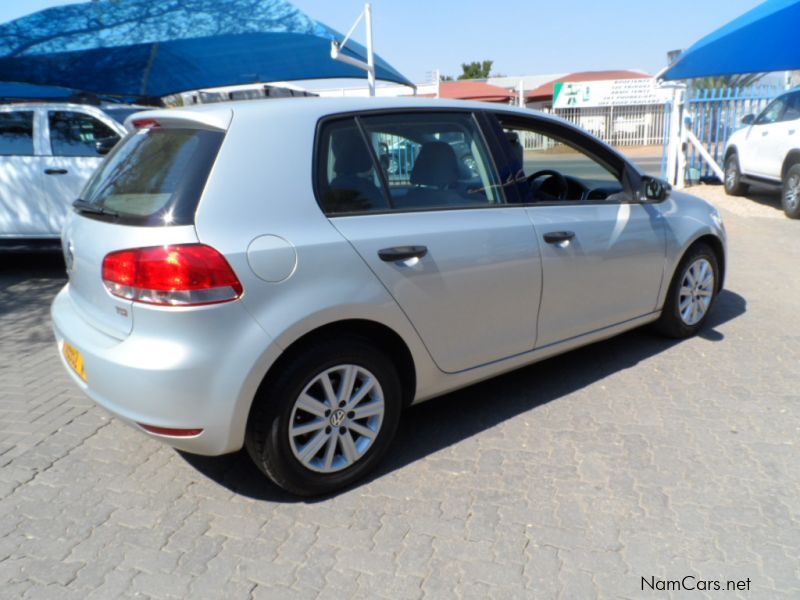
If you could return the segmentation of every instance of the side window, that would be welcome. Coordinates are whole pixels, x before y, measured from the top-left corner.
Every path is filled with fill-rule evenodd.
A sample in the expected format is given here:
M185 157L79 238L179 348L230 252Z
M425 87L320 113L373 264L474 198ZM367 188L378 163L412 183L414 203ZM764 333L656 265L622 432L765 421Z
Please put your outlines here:
M34 156L33 131L33 111L16 111L14 112L0 112L0 155Z
M319 137L317 153L317 183L320 202L324 212L329 215L346 213L385 210L389 208L373 159L361 133L353 118L325 123Z
M781 96L771 102L757 118L754 123L755 125L770 124L781 120L787 101L787 96Z
M504 202L498 183L498 178L473 115L468 113L422 113L416 112L390 115L364 116L360 120L377 157L387 185L392 207L397 210L406 210L496 205Z
M118 134L102 122L91 116L83 113L71 111L50 111L48 115L51 149L54 156L86 156L95 157L100 155L95 144L101 140L113 139L119 140Z
M575 143L548 131L539 130L535 125L507 119L499 116L512 161L505 178L506 182L516 186L520 196L524 202L540 202L614 199L614 195L623 191L624 187L621 180L621 172L614 166L605 164L582 149Z
M781 120L784 121L788 121L800 119L800 92L796 92L789 95L787 104Z

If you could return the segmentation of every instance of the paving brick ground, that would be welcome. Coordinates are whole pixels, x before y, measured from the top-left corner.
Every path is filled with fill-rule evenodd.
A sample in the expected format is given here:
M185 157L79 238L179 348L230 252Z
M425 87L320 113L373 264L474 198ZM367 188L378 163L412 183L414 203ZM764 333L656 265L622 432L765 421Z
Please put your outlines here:
M57 257L0 257L0 598L346 598L593 598L678 597L642 589L641 578L750 579L750 592L691 593L689 597L800 598L800 375L800 276L800 223L782 218L771 200L728 199L707 188L721 206L732 239L728 290L720 297L711 328L698 338L676 344L638 331L559 357L412 409L406 416L390 459L370 481L335 497L309 502L296 501L268 485L241 455L210 459L184 456L129 429L92 405L67 379L58 360L48 321L48 304L64 280Z

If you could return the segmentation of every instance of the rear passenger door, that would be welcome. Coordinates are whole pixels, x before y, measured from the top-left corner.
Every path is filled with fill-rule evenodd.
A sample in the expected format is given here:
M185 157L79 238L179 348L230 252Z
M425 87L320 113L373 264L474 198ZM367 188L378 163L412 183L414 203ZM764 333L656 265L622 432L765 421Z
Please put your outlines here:
M78 110L48 110L46 122L48 134L45 146L44 191L49 213L49 230L54 233L60 233L65 216L73 201L79 197L85 184L101 163L103 156L97 151L96 142L102 139L114 138L119 139L119 134L106 123L94 116Z
M368 115L328 120L322 125L317 143L317 191L319 202L333 224L352 245L398 303L417 330L437 365L445 372L457 372L531 350L535 344L537 315L540 295L541 267L536 237L524 207L507 205L477 117L469 112L415 112Z
M40 143L35 109L25 109L0 111L0 237L11 238L20 237L44 237L49 231L49 221L47 209L42 192L43 168L42 158L38 154Z

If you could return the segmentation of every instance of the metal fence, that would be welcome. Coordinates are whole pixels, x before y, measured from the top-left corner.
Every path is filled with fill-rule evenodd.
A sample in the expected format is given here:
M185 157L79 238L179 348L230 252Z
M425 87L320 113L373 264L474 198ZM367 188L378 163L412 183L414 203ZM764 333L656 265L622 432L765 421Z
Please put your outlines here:
M581 127L612 145L619 146L660 145L664 139L665 119L665 108L663 104L647 105L617 106L582 108L568 108L554 109L554 113Z
M721 164L724 159L723 153L726 142L732 133L741 127L741 118L748 114L757 114L763 110L770 101L784 91L781 87L755 86L748 88L729 88L694 90L689 90L686 96L684 114L690 121L691 130L702 143L717 164ZM687 147L687 169L686 178L691 181L713 176L709 166L701 157L693 145Z

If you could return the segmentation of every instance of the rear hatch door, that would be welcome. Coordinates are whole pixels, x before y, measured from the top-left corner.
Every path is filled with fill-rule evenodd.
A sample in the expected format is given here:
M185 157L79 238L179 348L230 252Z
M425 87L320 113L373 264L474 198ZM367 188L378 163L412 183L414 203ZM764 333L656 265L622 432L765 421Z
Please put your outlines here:
M102 268L104 259L109 253L125 249L198 242L193 217L225 132L218 124L208 124L209 119L193 120L191 113L159 120L159 112L142 113L146 127L132 130L110 153L90 180L66 221L62 235L62 242L69 279L69 293L74 305L88 322L103 332L121 339L130 334L133 324L132 301L110 294L103 281Z

